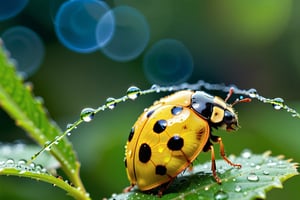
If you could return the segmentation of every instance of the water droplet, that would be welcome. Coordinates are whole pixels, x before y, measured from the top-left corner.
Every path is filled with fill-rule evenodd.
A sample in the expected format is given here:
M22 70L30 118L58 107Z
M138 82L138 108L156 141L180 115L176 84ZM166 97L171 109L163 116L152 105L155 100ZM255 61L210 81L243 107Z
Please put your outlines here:
M271 160L268 160L267 166L270 167L274 167L278 164L276 162L272 162L274 161L270 159Z
M248 90L248 93L251 98L255 98L258 94L257 95L257 90L253 88L252 88Z
M36 164L33 162L32 161L29 165L30 168L33 169L35 168Z
M67 124L66 129L71 129L73 125L74 124L71 123Z
M37 164L35 168L35 170L38 174L39 173L43 172L44 167L40 164Z
M141 90L137 87L136 86L133 86L129 87L127 91L127 95L129 99L134 100L141 94Z
M229 198L227 197L229 197L227 193L221 190L220 190L216 192L214 196L214 199L217 200L224 200Z
M240 185L237 185L235 188L236 193L237 192L241 192L242 188Z
M253 172L251 173L247 176L247 180L253 182L258 182L259 181L259 177Z
M12 159L7 159L5 165L6 163L6 167L13 167L15 163L16 162Z
M246 149L247 150L244 150L241 154L242 157L246 159L250 159L252 155L252 152L250 150Z
M116 105L116 99L112 97L108 97L110 98L107 98L106 102L106 106L110 109L114 109Z
M84 108L81 112L80 117L83 121L88 122L92 121L94 117L95 113L95 110L92 108Z
M279 110L283 108L283 106L284 100L282 98L278 97L276 98L275 98L271 101L273 102L272 105L274 108L274 109Z
M270 174L269 171L265 170L263 172L264 175L269 175Z
M25 164L26 166L27 161L24 159L20 159L17 164L18 166L23 167Z
M49 141L47 141L44 145L45 151L50 151L51 149L51 144L50 146L51 142Z
M154 84L151 86L151 89L157 92L158 94L160 91L160 87L158 85Z
M54 144L57 145L59 142L60 141L60 137L58 136L56 136L54 140Z
M71 132L67 132L67 136L71 136L72 133Z
M279 161L278 163L278 167L281 168L286 168L287 167L285 163L283 161Z
M207 186L203 189L206 191L210 190L209 189L209 186Z

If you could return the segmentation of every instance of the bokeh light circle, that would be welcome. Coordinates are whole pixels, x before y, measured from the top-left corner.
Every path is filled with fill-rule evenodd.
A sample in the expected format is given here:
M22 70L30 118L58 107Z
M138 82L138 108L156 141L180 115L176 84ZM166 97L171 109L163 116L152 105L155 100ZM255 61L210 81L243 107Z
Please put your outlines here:
M5 31L1 36L4 43L5 48L10 52L12 58L17 61L17 67L18 71L22 73L22 75L26 78L36 72L40 66L44 57L45 50L43 42L37 34L29 28L21 26L16 26Z
M58 37L61 43L68 48L76 52L83 53L89 53L94 51L100 48L108 42L113 34L114 26L114 20L112 15L107 14L110 9L108 5L105 2L96 0L74 0L70 1L67 1L61 5L56 15L55 20L55 30ZM101 18L105 15L105 19Z
M117 61L124 62L132 60L136 58L143 52L149 41L150 33L149 26L145 18L137 9L127 6L119 6L111 10L113 16L115 20L115 30L112 39L108 42L106 46L101 49L105 55L113 60Z
M6 20L15 16L21 12L24 9L28 2L28 0L0 0L0 21Z
M144 66L144 72L149 81L156 84L163 85L169 85L181 83L187 80L191 76L193 69L193 60L192 56L189 51L182 42L172 39L163 39L154 44L146 53L144 57L143 68Z

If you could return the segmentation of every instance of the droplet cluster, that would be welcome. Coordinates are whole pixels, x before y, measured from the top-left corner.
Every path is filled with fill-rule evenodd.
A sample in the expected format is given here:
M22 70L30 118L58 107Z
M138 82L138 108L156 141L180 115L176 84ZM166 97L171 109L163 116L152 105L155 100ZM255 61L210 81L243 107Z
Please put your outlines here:
M29 165L27 161L28 160L22 159L15 161L14 159L10 158L8 158L8 159L4 161L0 161L0 171L2 171L8 169L13 169L17 170L20 175L28 172L33 173L39 173L37 174L45 173L43 174L48 173L46 168L39 164L35 164L34 162L31 162Z
M149 89L143 90L135 86L132 86L128 88L125 96L119 98L109 97L106 100L105 104L95 109L91 108L85 108L81 111L80 115L80 119L74 122L67 125L66 130L62 135L56 137L54 141L50 141L44 145L43 149L41 150L33 156L30 161L31 162L41 153L44 151L50 151L52 145L57 144L63 137L71 135L71 131L77 128L77 126L83 122L89 122L93 120L95 115L99 112L108 109L112 110L116 107L118 103L125 102L128 100L136 100L140 96L153 93L167 92L171 92L189 89L190 90L206 90L230 92L233 88L234 94L240 95L240 99L243 99L245 95L252 99L256 99L264 103L270 104L277 110L283 109L292 114L293 118L294 117L300 118L300 114L295 110L289 107L285 104L283 99L279 97L272 99L266 98L258 94L257 90L253 88L246 90L242 90L233 85L227 86L223 84L213 84L202 81L204 80L200 80L194 84L183 83L179 85L167 86L161 86L154 84ZM243 156L248 156L250 152L244 152Z

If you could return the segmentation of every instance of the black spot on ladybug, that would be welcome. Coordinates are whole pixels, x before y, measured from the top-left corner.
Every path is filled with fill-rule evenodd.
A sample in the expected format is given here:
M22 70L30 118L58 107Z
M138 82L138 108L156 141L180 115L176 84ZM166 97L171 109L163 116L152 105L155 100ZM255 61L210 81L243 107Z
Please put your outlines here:
M171 138L170 138L167 144L167 145L169 149L174 151L177 150L181 150L181 148L182 148L184 144L184 140L179 136L177 135L175 135Z
M125 159L124 162L126 169L127 167L127 159Z
M128 138L128 142L130 142L132 140L135 130L135 129L136 128L132 127Z
M179 106L174 106L171 110L172 115L177 115L181 113L183 109L183 107Z
M156 133L161 133L166 129L167 125L167 121L165 120L159 120L154 124L153 131Z
M167 168L165 166L161 165L157 165L155 171L156 174L159 175L165 175L167 172Z
M151 150L150 146L146 143L144 143L140 146L139 153L139 160L144 163L146 163L150 160L151 156Z
M148 118L153 114L155 110L151 110L147 113L146 117Z

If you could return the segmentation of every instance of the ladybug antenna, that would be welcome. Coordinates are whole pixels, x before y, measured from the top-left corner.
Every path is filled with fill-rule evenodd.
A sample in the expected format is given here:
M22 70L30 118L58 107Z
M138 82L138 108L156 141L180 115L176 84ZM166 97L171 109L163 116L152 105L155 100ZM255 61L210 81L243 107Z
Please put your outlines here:
M232 107L238 103L249 102L251 102L251 98L237 98L231 105ZM234 89L232 86L229 90L229 91L227 95L227 96L224 101L227 103L227 102L233 94L234 93Z

